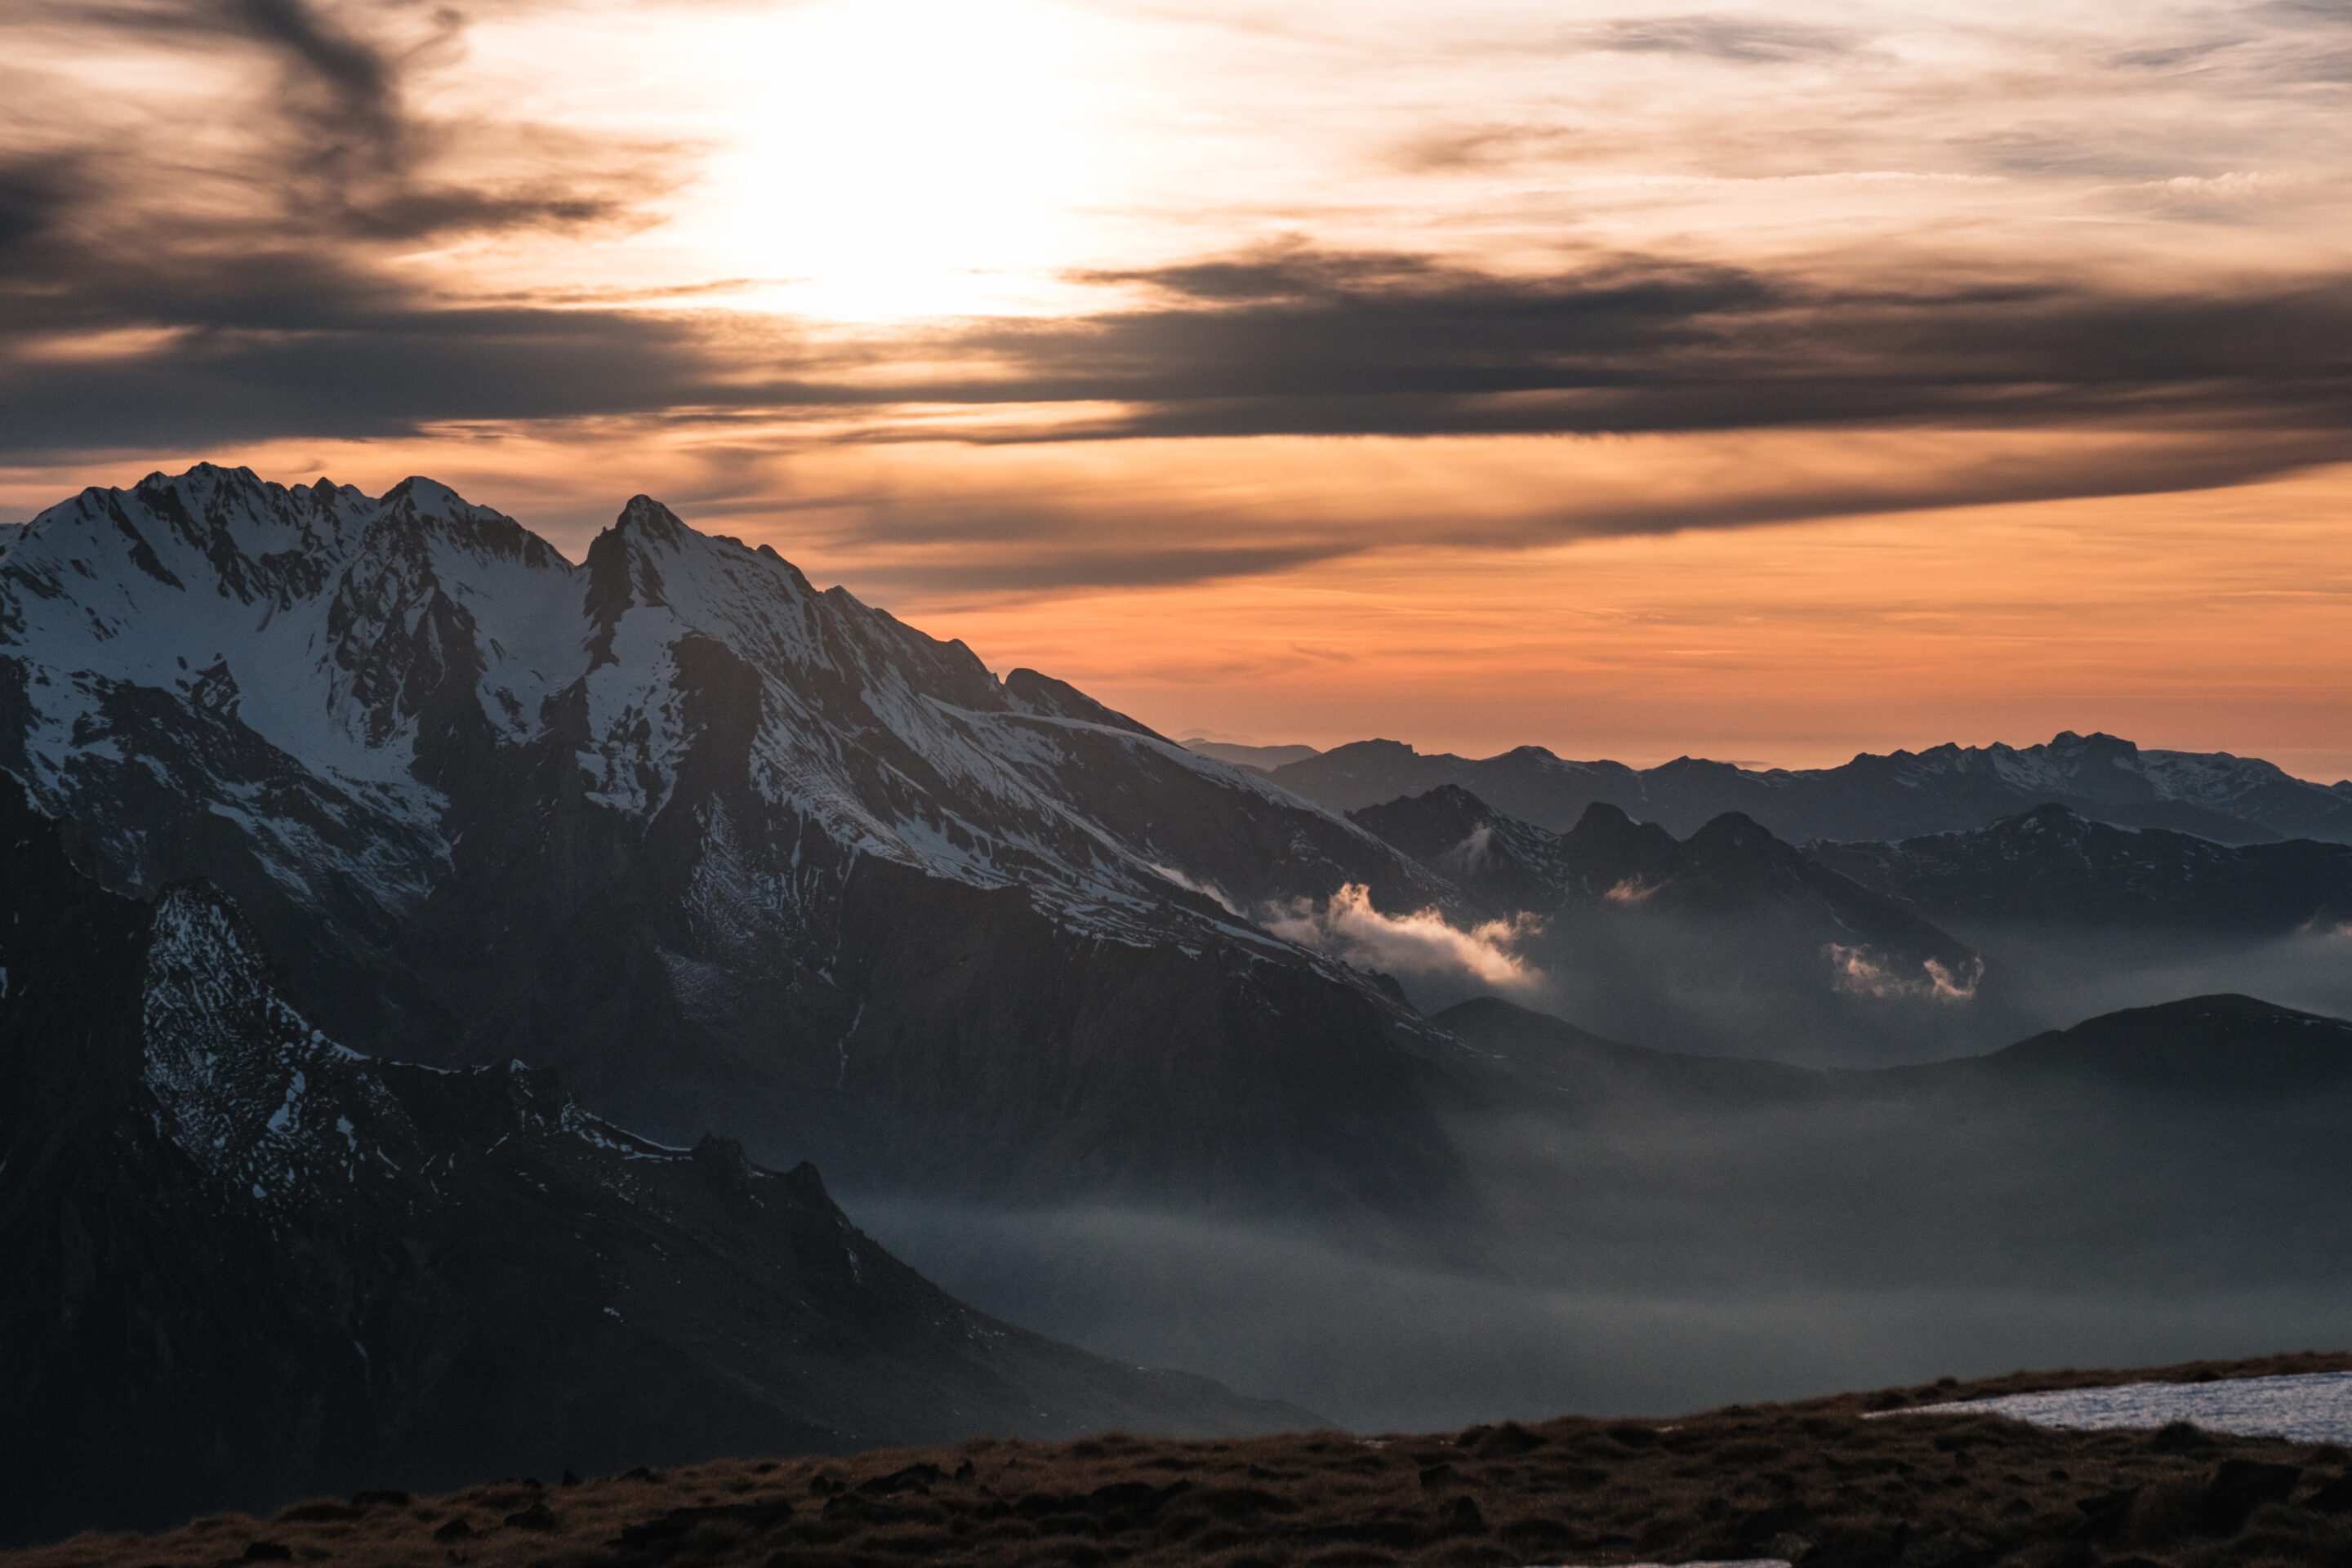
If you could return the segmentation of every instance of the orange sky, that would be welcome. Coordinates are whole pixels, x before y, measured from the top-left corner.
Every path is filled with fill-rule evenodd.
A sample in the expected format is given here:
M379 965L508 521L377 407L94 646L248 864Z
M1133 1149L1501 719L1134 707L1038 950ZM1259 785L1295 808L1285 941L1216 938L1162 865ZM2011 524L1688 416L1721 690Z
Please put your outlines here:
M1375 734L1476 756L1536 742L1568 756L1654 763L1682 752L1790 767L1834 764L1863 750L2044 740L2061 729L2108 730L2158 748L2241 751L2326 783L2352 775L2352 466L2272 485L2200 494L2064 502L1585 542L1508 554L1409 551L1224 584L1056 598L1041 604L929 611L919 618L937 634L961 636L997 664L1047 667L1172 734L1325 745Z
M1169 731L1323 745L1373 734L1480 754L1524 742L1643 763L1685 752L1801 766L1873 750L2106 729L2151 745L2249 752L2329 781L2352 773L2346 499L2352 494L2352 21L2339 7L2005 0L1925 9L1875 0L1706 10L1614 0L1153 5L1127 0L488 0L458 16L387 0L292 0L279 8L33 0L1 21L0 519L199 458L378 487L425 471L523 519L574 555L630 493L653 492L703 526L761 542L991 661L1044 667Z

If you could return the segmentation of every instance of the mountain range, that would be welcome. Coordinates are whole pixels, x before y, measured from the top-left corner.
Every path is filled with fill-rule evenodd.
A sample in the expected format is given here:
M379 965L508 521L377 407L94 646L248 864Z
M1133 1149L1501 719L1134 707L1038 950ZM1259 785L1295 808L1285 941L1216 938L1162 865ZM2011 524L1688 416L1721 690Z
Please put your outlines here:
M1535 1006L1612 1034L1679 1049L1833 1059L1871 1058L1896 1031L1912 1057L1965 1050L1953 1026L2017 1032L2021 1025L1993 1005L1974 1005L1988 963L1979 952L1897 900L1853 880L1738 813L1723 814L1680 839L1655 823L1636 823L1613 805L1594 802L1564 836L1505 816L1454 784L1349 814L1352 819L1454 882L1486 919L1516 922L1510 949L1524 971L1509 993ZM1492 986L1443 976L1406 977L1421 1002L1433 1007Z
M2126 827L2161 827L2231 844L2303 837L2352 844L2352 780L2326 785L2297 779L2260 758L2142 749L2113 735L2062 732L2046 743L2024 747L1939 745L1918 752L1864 753L1832 768L1750 770L1686 756L1644 770L1612 762L1574 762L1530 745L1482 760L1422 752L1386 739L1355 742L1263 770L1283 786L1335 810L1350 811L1451 784L1467 789L1502 812L1554 831L1567 831L1596 801L1685 835L1724 812L1741 812L1783 838L1881 840L1978 828L2042 805L2062 805L2092 820Z
M2189 930L2263 936L2352 923L2352 845L2304 839L2233 846L2165 829L2126 830L2086 818L2063 805L2048 805L1973 831L1922 836L1888 843L1815 843L1807 848L1810 861L1936 918L2145 929Z
M1081 1208L1307 1229L1435 1267L1514 1270L1571 1243L1595 1274L1665 1236L1717 1237L1717 1263L1856 1265L1825 1230L1847 1204L1879 1243L1924 1157L1961 1217L1952 1256L1998 1259L1983 1226L2058 1163L2133 1248L2158 1225L2156 1193L2207 1233L2276 1238L2244 1216L2249 1192L2325 1243L2343 1025L2242 998L2084 1024L2017 1001L1999 927L2038 918L2273 942L2344 918L2352 799L2250 761L2140 751L2109 737L1872 758L1810 773L1568 763L1531 748L1475 763L1375 742L1292 760L1202 755L1036 670L994 674L975 656L638 496L574 564L510 519L419 478L379 496L206 466L69 500L0 534L0 1400L19 1412L0 1462L29 1502L10 1531L63 1529L137 1474L158 1519L240 1498L752 1448L829 1448L992 1432L1240 1431L1308 1418L1207 1383L1097 1358L968 1307L862 1234L833 1200L1035 1215ZM2249 1165L2244 1116L2206 1138L2181 1111L2277 1079L2271 1140ZM1981 1062L1833 1073L1752 1057L1877 1068L2026 1041ZM2102 1187L2162 1153L2192 1176Z
M1799 851L1740 813L1725 813L1680 840L1656 823L1636 823L1613 805L1595 802L1565 836L1505 816L1458 786L1444 785L1424 794L1349 813L1350 818L1452 879L1493 916L1525 911L1555 917L1580 910L1654 913L1696 921L1761 920L1817 954L1833 942L1864 943L1907 973L1932 963L1955 975L1979 966L1978 955L1888 896L1849 878L1815 855Z

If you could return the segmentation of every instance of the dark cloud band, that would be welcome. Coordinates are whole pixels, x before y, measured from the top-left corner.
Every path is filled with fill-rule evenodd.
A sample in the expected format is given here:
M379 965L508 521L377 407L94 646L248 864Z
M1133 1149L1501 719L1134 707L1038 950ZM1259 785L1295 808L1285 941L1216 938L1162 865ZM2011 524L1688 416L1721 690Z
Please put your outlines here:
M157 0L50 10L68 25L236 53L274 71L275 94L247 106L249 162L216 184L244 195L178 200L136 148L59 139L0 153L0 450L23 462L100 451L218 449L276 438L400 438L446 426L607 417L728 423L830 441L1098 442L1276 436L1453 437L1859 429L2138 432L2147 439L1895 484L1785 485L1773 495L1578 512L1579 531L1731 525L1835 512L2229 484L2341 456L2352 420L2352 276L2151 284L2019 263L2004 277L1925 271L1916 257L1864 256L1748 268L1669 255L1584 254L1548 276L1500 275L1419 255L1283 245L1159 268L1078 273L1108 307L1066 318L969 320L857 333L697 307L741 280L649 290L440 299L388 263L394 249L425 237L644 222L644 197L681 177L683 154L646 146L590 145L536 183L480 186L457 176L471 127L421 117L411 78L452 45L457 21L355 0ZM1092 553L969 510L950 526L1003 552L997 570L1032 584L1268 571L1352 547L1323 538ZM1843 35L1700 15L1619 25L1577 47L1769 63L1860 47Z

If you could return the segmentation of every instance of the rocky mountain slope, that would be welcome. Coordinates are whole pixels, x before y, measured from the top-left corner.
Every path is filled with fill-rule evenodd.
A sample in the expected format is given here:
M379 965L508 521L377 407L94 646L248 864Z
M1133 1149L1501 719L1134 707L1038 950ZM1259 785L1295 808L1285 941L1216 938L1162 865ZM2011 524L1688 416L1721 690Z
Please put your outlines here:
M1352 819L1451 879L1495 916L1523 910L1551 916L1579 910L1651 912L1692 920L1765 921L1812 946L1862 943L1908 970L1934 962L1956 975L1978 965L1975 953L1902 905L1786 843L1739 813L1726 813L1681 840L1655 823L1635 823L1615 806L1595 802L1565 836L1514 820L1454 784L1350 813Z
M2305 839L2236 847L2164 829L2123 829L2085 818L2065 806L2052 804L1971 832L1923 836L1889 843L1815 843L1807 851L1810 859L1935 918L2274 936L2310 927L2352 924L2352 846Z
M177 883L146 901L108 894L72 868L62 831L18 812L0 820L0 1254L10 1261L0 1285L0 1540L23 1540L100 1521L153 1525L220 1505L262 1506L325 1489L450 1485L488 1473L622 1467L735 1452L832 1451L990 1434L1066 1436L1108 1428L1223 1434L1299 1425L1301 1412L1243 1400L1207 1381L1116 1365L981 1315L929 1284L850 1226L810 1166L768 1172L724 1139L667 1149L585 1113L551 1071L509 1064L453 1072L359 1056L319 1030L271 984L264 955L231 905L202 884Z
M814 1157L859 1184L1022 1194L1146 1190L1229 1202L1394 1208L1444 1200L1455 1167L1432 1108L1448 1044L1365 976L1235 915L1363 885L1404 906L1448 904L1454 891L1366 832L1252 775L1188 752L1034 670L996 678L961 644L936 642L836 588L821 594L774 552L699 533L639 497L574 566L510 520L418 479L380 497L207 467L68 500L26 524L0 563L0 787L77 827L76 856L110 888L127 895L200 876L232 895L283 963L292 1001L339 1039L449 1067L520 1058L560 1068L586 1102L659 1136L733 1132L767 1158Z
M1277 783L1336 810L1349 811L1451 783L1471 791L1502 812L1556 832L1568 830L1595 801L1685 835L1724 812L1741 812L1783 838L1801 843L1817 839L1876 840L1975 829L2043 804L2063 805L2090 819L2124 826L2158 826L2231 844L2303 837L2352 844L2352 780L2329 786L2296 779L2261 759L2142 749L2110 735L2065 732L2048 742L2021 748L1939 746L1917 752L1864 753L1836 768L1754 771L1686 756L1643 771L1612 762L1573 762L1532 745L1483 760L1419 752L1400 742L1379 739L1345 745L1271 771Z
M1476 910L1500 921L1521 919L1512 948L1529 968L1517 997L1597 1029L1664 1047L1819 1059L1871 1058L1892 1031L1917 1055L1960 1049L1965 1033L2002 1026L1977 1000L1988 966L1977 952L1901 903L1830 869L1737 812L1713 819L1683 839L1601 802L1588 806L1571 831L1560 835L1497 812L1458 784L1352 812L1351 818L1455 883ZM1421 983L1420 999L1431 1006L1462 998L1463 988Z

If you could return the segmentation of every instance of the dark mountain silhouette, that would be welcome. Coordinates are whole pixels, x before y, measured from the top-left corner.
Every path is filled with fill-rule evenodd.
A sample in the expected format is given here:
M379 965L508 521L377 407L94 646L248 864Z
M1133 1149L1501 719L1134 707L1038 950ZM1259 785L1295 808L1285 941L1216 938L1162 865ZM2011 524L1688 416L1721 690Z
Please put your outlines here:
M1489 998L1434 1016L1519 1086L1493 1101L1514 1108L1475 1141L1517 1257L1630 1290L1727 1290L1758 1302L1780 1292L1948 1290L1957 1310L1982 1291L2096 1304L2341 1289L2352 1220L2339 1195L2352 1176L2352 1025L2242 996L2219 994L2106 1015L1981 1056L1895 1068L1825 1071L1636 1049Z
M1917 752L1864 753L1833 769L1754 771L1686 756L1643 771L1612 762L1574 762L1531 745L1483 760L1419 752L1399 742L1378 740L1350 743L1273 770L1276 783L1335 810L1350 811L1452 783L1471 791L1503 813L1556 832L1568 830L1595 801L1685 835L1726 812L1740 812L1790 842L1893 839L1984 826L2040 804L2062 804L2092 819L2126 826L2159 826L2231 844L2303 837L2352 844L2352 786L2326 786L2294 778L2269 763L2226 754L2147 751L2111 735L2063 732L2048 742L2021 748L1939 746Z
M1948 1085L1976 1079L2007 1092L2044 1089L2075 1092L2166 1096L2206 1106L2322 1098L2352 1089L2352 1023L2291 1009L2242 994L2218 994L2105 1015L2065 1029L2049 1031L1979 1059L1887 1070L1910 1081Z
M1564 836L1504 816L1459 786L1445 785L1423 795L1350 812L1349 818L1455 882L1493 914L1527 910L1549 914L1597 905L1704 919L1768 919L1778 928L1828 941L1865 942L1915 963L1932 958L1957 971L1974 964L1976 954L1888 896L1865 887L1779 839L1744 815L1727 812L1680 842L1657 824L1633 822L1614 806L1596 802Z
M1883 1028L1887 1005L1961 1004L1972 996L1985 967L1974 950L1899 903L1822 866L1743 815L1724 814L1680 841L1658 824L1637 824L1612 805L1593 803L1565 835L1507 817L1456 784L1352 812L1349 818L1456 884L1482 914L1507 920L1523 911L1541 918L1542 930L1521 939L1517 949L1538 964L1559 1011L1648 1040L1739 1051L1771 1047L1766 1041L1727 1039L1693 1010L1692 1000L1734 991L1744 1027L1766 1016L1832 1035Z
M2236 847L2161 828L2125 829L2087 819L2064 805L2049 805L1974 831L1926 836L1888 843L1816 843L1807 849L1810 859L1935 918L2273 936L2311 926L2352 923L2352 845L2301 839Z
M1621 901L1650 897L1686 868L1681 847L1670 833L1654 824L1635 824L1612 805L1591 805L1565 837L1507 816L1459 784L1447 784L1347 813L1351 820L1462 888L1490 915L1527 910L1548 913L1614 893Z
M930 1285L856 1230L829 1199L814 1166L768 1172L726 1139L666 1149L585 1113L551 1071L508 1064L453 1072L359 1056L331 1041L276 991L252 934L226 900L196 882L135 901L100 889L69 864L62 830L16 811L0 819L0 1258L1 1541L24 1541L99 1523L150 1527L221 1506L264 1507L323 1490L448 1486L501 1472L606 1469L737 1452L834 1451L992 1434L1067 1436L1107 1428L1222 1434L1305 1424L1300 1411L1244 1400L1204 1380L1118 1366L977 1313Z
M2194 1107L2332 1096L2352 1089L2352 1022L2305 1013L2243 995L2218 994L2104 1015L2063 1030L2048 1031L1988 1055L1890 1068L1820 1070L1769 1060L1696 1056L1624 1044L1495 997L1478 997L1440 1011L1431 1019L1527 1079L1569 1095L1580 1106L1641 1101L1656 1107L1737 1109L1779 1100L1877 1100L1961 1092L2018 1101L2038 1095L2166 1097Z

